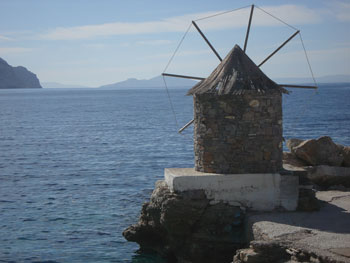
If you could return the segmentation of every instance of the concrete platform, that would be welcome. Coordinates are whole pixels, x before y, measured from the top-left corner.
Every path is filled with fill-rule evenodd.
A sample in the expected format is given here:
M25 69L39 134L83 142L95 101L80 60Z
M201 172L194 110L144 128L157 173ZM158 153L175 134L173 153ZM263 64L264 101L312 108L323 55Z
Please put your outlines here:
M194 190L204 190L206 196L212 203L223 202L257 211L270 211L281 208L288 211L292 211L296 209L298 201L298 177L291 175L269 174L221 174L197 172L192 168L165 168L165 180L171 191L180 192Z
M327 259L326 261L312 261L315 262L350 262L350 192L336 191L322 191L316 193L316 197L323 202L321 209L312 213L308 212L300 212L280 213L276 212L270 213L263 213L249 216L247 225L251 240L282 243L281 245L289 247L291 250L304 251L322 258Z

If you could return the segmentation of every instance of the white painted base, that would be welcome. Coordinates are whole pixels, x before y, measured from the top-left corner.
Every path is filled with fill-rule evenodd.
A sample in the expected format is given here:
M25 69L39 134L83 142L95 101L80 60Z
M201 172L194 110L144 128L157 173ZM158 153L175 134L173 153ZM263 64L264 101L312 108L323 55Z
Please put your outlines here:
M282 208L289 211L295 210L298 202L298 177L289 175L271 174L221 174L197 172L192 168L165 168L165 180L171 191L180 192L191 190L204 190L207 198L211 200L211 203L219 202L223 202L257 211L270 211L278 208Z

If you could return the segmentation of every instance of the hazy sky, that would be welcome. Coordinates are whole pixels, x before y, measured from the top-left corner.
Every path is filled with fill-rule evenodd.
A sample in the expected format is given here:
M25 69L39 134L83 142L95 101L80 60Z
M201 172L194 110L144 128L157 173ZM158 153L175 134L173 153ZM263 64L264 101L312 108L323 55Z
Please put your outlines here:
M0 0L0 56L13 66L22 65L37 74L41 82L57 82L68 84L95 86L112 83L130 78L151 78L162 73L167 63L191 21L219 12L234 9L252 4L248 1L218 0L186 1L146 0L142 1L127 0ZM295 1L254 1L256 5L285 21L300 30L316 77L337 74L350 74L350 1L317 0ZM223 58L235 43L243 46L250 7L224 15L198 21L199 26ZM192 26L177 54L167 70L171 73L194 75L205 77L214 69L218 61L196 30ZM257 64L296 31L256 8L254 14L247 53ZM261 68L272 78L285 77L310 77L299 36L297 36Z

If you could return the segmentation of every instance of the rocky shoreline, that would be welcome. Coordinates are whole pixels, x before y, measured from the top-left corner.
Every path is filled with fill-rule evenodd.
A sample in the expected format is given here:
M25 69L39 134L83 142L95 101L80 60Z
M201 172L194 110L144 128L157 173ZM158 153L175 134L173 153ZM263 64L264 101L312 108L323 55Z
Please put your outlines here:
M151 249L156 251L170 262L227 262L232 259L232 252L244 246L244 217L245 213L240 207L232 206L223 203L211 204L210 200L206 199L205 195L203 191L190 191L179 193L172 193L164 181L158 181L154 190L151 196L150 202L145 203L142 207L140 219L138 223L127 228L123 233L124 237L129 241L137 242L143 250Z
M291 152L283 154L285 171L299 177L299 196L298 211L292 212L285 211L281 208L271 212L259 212L251 211L242 206L235 206L207 199L203 190L198 190L179 192L172 192L164 181L158 181L149 201L142 206L141 215L138 222L124 230L123 235L128 241L137 242L142 250L153 250L160 254L169 262L191 263L232 262L236 263L277 262L350 262L350 186L349 147L334 144L330 137L322 137L316 140L303 141L294 139L286 142Z

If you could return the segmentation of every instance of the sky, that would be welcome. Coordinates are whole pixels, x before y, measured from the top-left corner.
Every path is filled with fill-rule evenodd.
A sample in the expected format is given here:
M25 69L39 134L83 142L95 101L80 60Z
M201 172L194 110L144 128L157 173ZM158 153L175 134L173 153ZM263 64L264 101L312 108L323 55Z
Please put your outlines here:
M182 0L173 1L159 0L27 0L0 0L0 56L13 66L23 65L38 76L41 82L55 82L93 87L122 81L129 78L148 79L161 74L165 70L169 73L207 77L220 62L190 22L194 19L222 58L237 44L243 47L252 2L240 0L204 0L200 1ZM257 65L297 30L301 30L301 35L315 77L343 74L350 74L350 0L266 1L256 1L247 48L247 53ZM299 34L260 68L272 79L290 77L306 77L311 79L311 75L303 49ZM189 30L168 67L168 63L188 27ZM241 8L245 8L213 17L201 19L215 14ZM286 25L270 16L267 12L279 18L291 26Z

